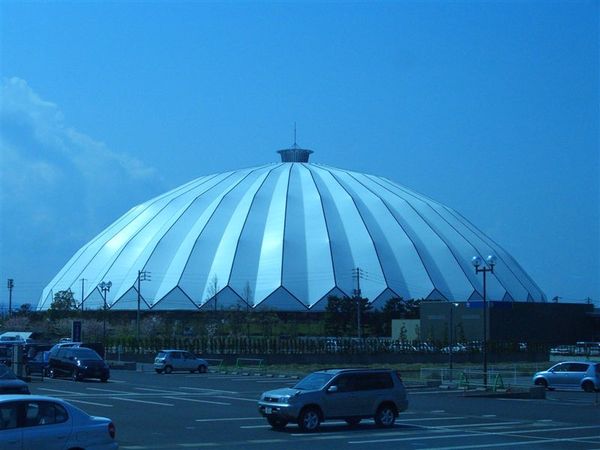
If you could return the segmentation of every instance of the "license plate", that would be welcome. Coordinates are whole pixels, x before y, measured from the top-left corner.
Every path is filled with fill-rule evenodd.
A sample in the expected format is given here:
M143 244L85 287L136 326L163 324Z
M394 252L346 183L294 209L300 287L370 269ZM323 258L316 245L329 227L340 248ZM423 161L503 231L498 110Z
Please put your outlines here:
M272 408L270 407L265 407L265 414L271 414L272 412Z

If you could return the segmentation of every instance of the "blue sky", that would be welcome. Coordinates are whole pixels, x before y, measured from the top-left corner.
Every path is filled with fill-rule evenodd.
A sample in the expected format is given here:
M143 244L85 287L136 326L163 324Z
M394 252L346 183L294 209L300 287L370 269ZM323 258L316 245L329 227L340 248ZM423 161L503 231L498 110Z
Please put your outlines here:
M278 161L275 151L293 143L293 123L298 123L298 144L316 150L310 161L386 177L456 209L509 251L549 296L577 302L590 296L600 307L599 48L599 3L595 1L533 2L257 2L4 2L0 3L0 74L2 106L0 116L0 279L14 278L13 302L36 304L42 289L80 247L133 206L199 176ZM0 306L6 308L7 290L0 290Z

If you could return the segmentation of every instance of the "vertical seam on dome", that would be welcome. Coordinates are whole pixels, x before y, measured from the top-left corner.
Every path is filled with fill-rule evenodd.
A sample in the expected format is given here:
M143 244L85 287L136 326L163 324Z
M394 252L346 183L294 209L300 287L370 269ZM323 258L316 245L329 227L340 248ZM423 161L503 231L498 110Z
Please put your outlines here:
M370 191L384 206L389 212L392 218L404 232L407 238L415 250L418 256L422 266L425 271L433 289L437 288L436 287L434 281L429 271L427 266L424 262L420 250L402 224L396 217L390 207L388 203L369 187L355 177L354 174L349 172L349 175L354 179L366 189ZM405 284L408 290L408 284L405 280ZM402 199L403 202L407 204L406 200Z
M229 286L231 282L232 275L239 248L240 241L246 227L249 215L253 208L256 198L256 197L273 171L276 170L284 164L282 163L278 163L273 167L267 170L268 172L259 186L254 193L251 200L249 208L243 223L236 243L236 247L234 251L228 280L226 285ZM264 166L259 169L262 169L269 166ZM237 293L233 288L231 289Z
M183 210L178 217L165 232L156 243L147 258L143 268L145 269L150 260L153 256L161 242L162 242L169 231L175 226L177 222L192 206L200 197L213 190L222 183L229 179L236 173L241 171L234 171L228 173L224 178L220 180L215 184L194 196L194 197ZM181 274L175 285L177 288L181 279ZM169 275L166 271L163 275L163 279ZM190 191L188 191L179 195L183 195ZM207 182L215 178L213 177L209 180ZM198 187L199 186L195 186L194 189ZM172 201L176 199L172 199Z
M284 214L283 233L282 239L281 260L281 265L279 281L279 286L283 288L283 278L285 258L285 252L287 224L288 198L289 194L291 175L294 164L295 163L291 163L289 168L287 182L285 200Z
M99 249L90 257L88 261L79 272L71 286L76 282L91 262L100 252L107 242L121 230L135 220L149 208L156 203L169 194L181 190L183 190L188 186L200 180L202 184L208 181L218 175L214 175L210 176L209 180L202 181L204 177L194 180L168 192L160 195L149 201L145 208L132 218L123 226L118 231L113 233L110 238L107 238ZM117 221L109 226L109 228L104 230L83 247L88 248L109 233L109 229L113 228L113 224L115 226L122 221L119 219L124 219L127 213L125 215L120 217ZM73 267L82 256L85 251L83 248L83 250L76 260L71 264L67 270L67 272ZM61 278L52 284L52 289L65 277L66 272ZM96 287L88 294L87 298L89 298L96 289ZM111 264L108 269L104 272L104 276L110 270ZM193 187L189 187L188 191L194 188ZM129 243L131 239L127 242ZM137 235L137 233L133 236Z
M327 234L331 265L334 284L334 288L338 288L339 290L343 292L338 286L337 274L335 265L335 261L332 248L331 236L330 234L329 225L323 202L323 197L320 190L315 178L312 167L308 164L302 164L308 171L311 178L313 182L315 189L318 194L326 230Z
M454 259L458 264L458 266L465 276L466 279L475 291L476 289L468 274L465 271L455 253L445 237L413 206L410 202L406 201L407 205L423 220L446 247ZM380 179L376 177L375 178L369 175L365 175L366 177L394 195L398 195L390 189L379 182ZM422 201L415 196L398 185L394 185L402 191L418 200ZM470 246L474 247L466 238L465 241L469 243ZM452 294L451 297L455 298L451 291L447 294ZM434 289L437 289L437 287L434 282ZM439 292L447 298L442 292ZM426 204L428 202L422 202Z
M466 242L472 247L475 253L479 253L474 244L469 240L453 225L434 208L432 207L431 202L439 205L447 211L451 209L436 201L426 202L420 199L413 193L401 186L397 185L398 188L405 193L422 202L447 224L451 228ZM473 283L471 282L467 273L463 268L450 246L448 246L452 254L459 264L458 265L466 276L475 291L481 295ZM493 274L495 279L506 292L509 291L497 274ZM511 270L511 272L517 281L529 295L529 290L525 287L519 278ZM481 239L480 236L471 229L470 231L480 240L485 243L485 240ZM505 264L508 267L503 258L499 257ZM484 233L480 232L480 234L485 235ZM444 242L448 245L445 239ZM384 181L388 182L390 181L386 180Z
M374 251L378 261L380 270L385 282L385 288L389 287L386 275L382 265L381 259L376 245L374 239L356 202L353 196L346 188L341 182L331 169L325 167L324 170L329 173L338 184L343 191L348 195L352 202L356 211L361 219L363 225L370 239L372 247ZM385 290L383 288L382 294Z
M541 289L529 275L512 256L512 255L494 240L485 234L481 233L483 237L480 237L481 240L492 248L500 249L503 254L515 265L519 268L523 276L528 280L532 287L538 290L540 297L540 301L543 301L544 296ZM450 208L447 208L442 205L447 211L472 232L477 235L474 231L479 231L478 229L459 213ZM521 280L521 277L514 272L510 264L506 263L505 258L499 255L496 255L499 259L503 261L508 269L513 275L514 277L528 294L531 295L529 288L525 286ZM500 280L496 277L505 290L510 295L508 290Z
M228 195L238 186L253 173L265 167L263 166L256 168L250 170L224 194L221 198L202 229L198 234L190 251L187 258L178 280L177 285L178 287L180 283L189 263L190 258L193 253L200 238L221 204ZM231 275L231 269L233 266L233 260L230 270L230 277ZM234 253L234 261L235 259L235 251ZM207 281L209 275L207 273ZM228 281L229 284L229 278Z
M134 239L162 212L177 198L185 193L192 191L192 189L195 187L188 184L185 185L190 187L186 189L181 189L182 192L178 193L177 197L173 198L172 196L156 213L154 213L150 220L147 220L142 227L139 228L128 240L122 247L116 255L104 273L107 274L120 256ZM223 181L232 176L234 172L230 172L222 181ZM113 304L121 298L122 296L114 301ZM147 265L147 259L143 266ZM200 185L208 181L200 183ZM160 197L165 197L164 195ZM209 190L213 188L211 187Z

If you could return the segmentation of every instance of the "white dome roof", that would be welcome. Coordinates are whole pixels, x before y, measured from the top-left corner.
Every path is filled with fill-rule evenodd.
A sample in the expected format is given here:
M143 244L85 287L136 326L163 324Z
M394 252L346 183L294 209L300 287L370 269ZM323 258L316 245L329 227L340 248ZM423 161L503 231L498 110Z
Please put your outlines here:
M86 279L85 310L102 307L103 297L97 286L101 281L112 281L112 288L107 294L108 307L116 309L137 309L137 271L148 271L150 280L141 281L142 309L182 309L215 308L215 295L218 309L237 304L284 310L324 309L328 295L352 296L359 280L362 295L379 306L392 297L462 301L481 299L482 276L476 274L471 262L473 256L497 255L494 273L487 276L487 296L488 300L545 301L543 292L508 253L454 210L383 178L305 162L285 162L202 177L133 208L78 251L42 292L38 309L50 308L53 291L72 289L79 303L80 279ZM309 152L296 147L282 153L282 160L307 161Z

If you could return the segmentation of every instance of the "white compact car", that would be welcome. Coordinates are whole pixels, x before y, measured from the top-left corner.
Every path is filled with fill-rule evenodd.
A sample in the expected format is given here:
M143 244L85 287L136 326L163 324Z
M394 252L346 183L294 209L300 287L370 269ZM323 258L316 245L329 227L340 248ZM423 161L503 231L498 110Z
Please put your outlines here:
M115 427L110 418L91 416L78 408L61 399L51 397L35 395L2 395L0 399L0 441L2 450L59 450L67 449L114 450L118 449L118 444L115 440Z
M168 374L174 371L185 371L203 373L207 372L208 368L208 362L187 351L181 350L168 349L159 351L154 362L154 368L157 373L163 373Z

